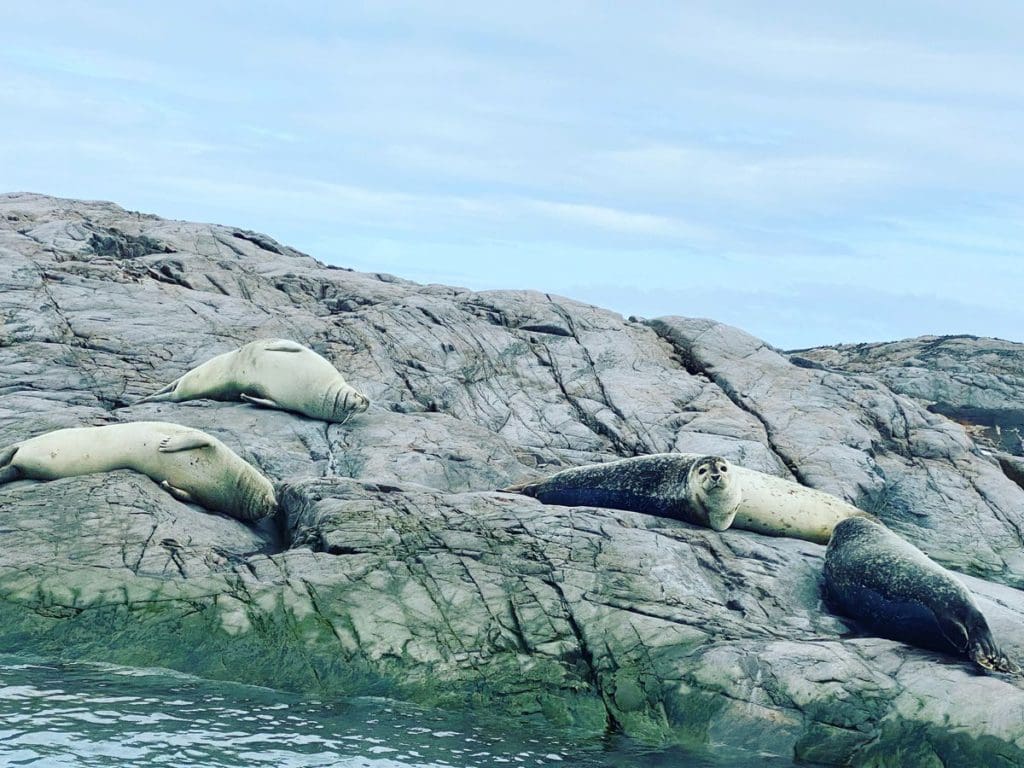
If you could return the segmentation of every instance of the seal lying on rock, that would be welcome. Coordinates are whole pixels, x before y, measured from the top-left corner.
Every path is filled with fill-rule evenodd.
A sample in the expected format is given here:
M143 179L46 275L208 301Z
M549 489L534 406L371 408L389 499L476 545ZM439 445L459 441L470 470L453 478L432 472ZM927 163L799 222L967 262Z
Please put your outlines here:
M868 519L856 518L843 521L836 526L826 551L824 574L829 596L840 610L883 636L933 650L965 655L984 669L1019 674L1020 670L996 645L985 619L965 586L951 573L933 561L917 548L883 526Z
M753 470L733 465L721 457L692 454L667 453L643 456L564 470L544 480L521 484L504 490L532 496L545 503L572 506L584 505L624 509L684 520L721 531L733 527L776 536L787 536L826 544L836 523L851 516L865 515L861 510L829 494Z
M121 469L131 469L146 475L179 500L196 504L241 520L253 521L273 513L277 507L274 488L269 480L220 441L202 431L167 422L132 422L105 426L62 429L43 434L0 450L0 484L20 479L49 480Z
M547 504L606 507L647 513L678 519L712 528L719 531L727 529L733 522L740 499L740 490L734 480L732 464L719 456L668 453L629 458L602 464L566 469L544 480L517 485L503 490L532 496Z
M330 362L315 352L293 341L281 339L262 339L247 344L235 350L217 356L201 364L155 393L139 400L136 404L148 402L165 401L179 402L196 399L210 399L226 401L242 401L273 408L296 412L320 420L343 423L354 414L368 410L369 400L353 388Z
M841 521L851 517L867 516L865 512L835 496L773 475L738 466L733 471L742 496L732 527L753 531L767 535L802 539L821 544L827 544L835 526Z

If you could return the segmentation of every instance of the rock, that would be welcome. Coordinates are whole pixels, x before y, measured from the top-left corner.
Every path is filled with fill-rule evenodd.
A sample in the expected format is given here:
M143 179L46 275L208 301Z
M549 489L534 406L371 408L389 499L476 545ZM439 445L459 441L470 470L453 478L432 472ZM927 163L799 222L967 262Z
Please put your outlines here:
M1024 761L1024 690L1018 681L975 675L969 663L859 633L822 603L822 545L738 531L716 532L632 512L550 506L492 490L569 466L658 451L706 451L825 490L869 510L965 578L1007 652L1024 659L1021 487L969 432L874 372L849 370L811 349L794 360L740 331L711 321L668 317L637 324L598 308L539 293L461 290L327 267L261 234L129 213L113 205L21 194L0 196L0 446L59 427L151 418L185 423L217 436L277 483L282 508L278 519L252 527L176 501L145 478L126 471L41 483L21 481L0 487L0 638L8 650L178 669L213 677L327 694L376 694L460 708L468 702L514 716L539 716L587 736L617 730L652 743L720 746L819 764L881 764L898 751L906 764L973 765ZM215 401L130 405L203 360L260 336L293 338L329 358L375 406L341 426L287 413Z
M867 373L881 381L894 391L910 396L925 405L930 411L941 414L963 425L979 444L991 446L993 450L1024 457L1024 344L1001 340L966 336L926 337L890 343L845 345L800 351L799 356L816 364L847 372Z
M1024 585L1021 534L1024 527L1019 485L1008 477L996 459L982 450L959 425L926 409L909 397L900 395L872 377L830 369L793 365L784 355L739 330L707 320L664 318L649 322L652 328L676 346L689 370L705 372L741 409L759 417L769 447L802 483L835 494L876 515L938 561L954 569L991 578L1018 587Z

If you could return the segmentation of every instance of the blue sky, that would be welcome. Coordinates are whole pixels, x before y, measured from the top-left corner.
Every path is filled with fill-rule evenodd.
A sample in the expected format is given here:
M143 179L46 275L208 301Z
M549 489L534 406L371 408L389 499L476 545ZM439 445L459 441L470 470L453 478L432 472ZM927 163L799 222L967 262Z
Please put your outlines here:
M565 295L629 314L703 316L728 321L782 348L967 332L1024 341L1024 4L1017 2L588 2L434 2L58 3L7 3L0 35L0 189L115 201L129 209L258 229L329 263L474 288L529 288Z

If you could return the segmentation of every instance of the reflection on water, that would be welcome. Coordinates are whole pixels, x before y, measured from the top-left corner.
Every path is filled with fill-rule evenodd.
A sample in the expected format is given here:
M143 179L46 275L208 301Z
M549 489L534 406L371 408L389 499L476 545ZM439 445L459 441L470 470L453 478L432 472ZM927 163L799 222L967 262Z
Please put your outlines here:
M212 682L161 670L137 670L101 665L51 665L0 655L0 766L191 766L240 768L244 766L374 768L467 768L501 766L578 766L589 768L721 765L674 751L647 751L623 741L579 745L560 734L520 728L502 731L447 712L427 711L382 699L353 699L329 702L250 686Z

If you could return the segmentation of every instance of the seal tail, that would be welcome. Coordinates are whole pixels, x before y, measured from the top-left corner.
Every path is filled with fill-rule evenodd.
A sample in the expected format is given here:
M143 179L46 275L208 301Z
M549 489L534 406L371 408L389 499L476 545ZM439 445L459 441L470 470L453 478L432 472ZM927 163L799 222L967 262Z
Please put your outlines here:
M174 391L176 388L179 380L176 380L151 395L144 397L136 401L132 405L136 405L148 402L155 402L172 400Z
M0 485L13 481L19 478L21 474L18 468L12 465L13 459L18 450L18 444L0 450Z

